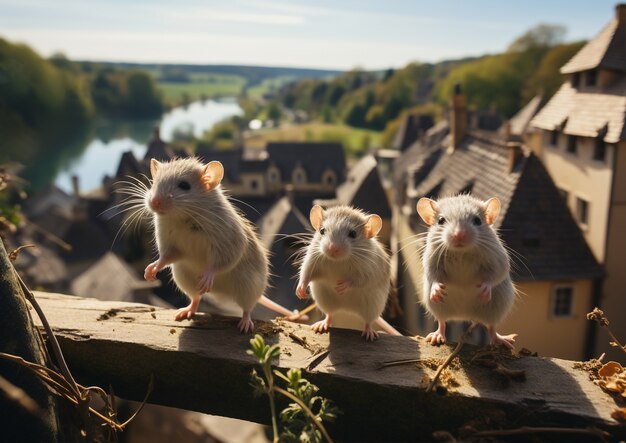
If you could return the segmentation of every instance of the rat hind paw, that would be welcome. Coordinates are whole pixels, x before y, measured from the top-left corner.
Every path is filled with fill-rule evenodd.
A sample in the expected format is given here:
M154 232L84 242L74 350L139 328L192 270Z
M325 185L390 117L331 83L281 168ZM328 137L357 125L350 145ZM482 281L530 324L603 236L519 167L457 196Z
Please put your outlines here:
M159 270L157 266L158 261L154 261L156 262L151 263L145 268L144 275L144 279L148 281L152 281L156 280L156 276Z
M187 319L191 319L195 315L196 309L192 309L191 305L184 308L181 308L177 310L174 317L176 321L181 321Z
M430 345L438 346L446 343L446 339L444 334L443 334L438 330L428 334L425 339L427 343L432 344Z
M241 333L250 333L254 331L254 324L252 320L248 317L249 318L242 317L238 324L238 328Z
M320 334L328 332L329 329L331 324L331 318L332 317L328 316L323 320L319 321L311 325L311 329L315 332Z
M364 329L361 335L365 338L366 341L373 341L378 340L379 336L377 332L371 328L370 323L366 324Z
M517 334L510 334L505 336L495 333L495 335L491 337L491 343L494 345L501 345L511 350L515 350L514 345Z

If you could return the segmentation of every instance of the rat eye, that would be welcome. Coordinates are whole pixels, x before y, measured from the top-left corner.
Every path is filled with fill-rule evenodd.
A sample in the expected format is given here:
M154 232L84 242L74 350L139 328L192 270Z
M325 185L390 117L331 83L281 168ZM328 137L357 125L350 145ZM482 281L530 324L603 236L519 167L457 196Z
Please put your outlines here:
M353 239L355 239L357 235L357 234L356 230L351 230L350 232L349 230L348 236Z
M319 232L320 232L321 235L324 235L326 231L325 228L321 228Z
M479 226L482 225L482 221L479 216L475 216L472 221L475 226Z
M191 187L189 182L185 181L182 181L178 183L178 188L179 188L186 191L186 190L190 190Z
M444 217L442 216L440 216L437 221L438 225L444 225L446 221Z

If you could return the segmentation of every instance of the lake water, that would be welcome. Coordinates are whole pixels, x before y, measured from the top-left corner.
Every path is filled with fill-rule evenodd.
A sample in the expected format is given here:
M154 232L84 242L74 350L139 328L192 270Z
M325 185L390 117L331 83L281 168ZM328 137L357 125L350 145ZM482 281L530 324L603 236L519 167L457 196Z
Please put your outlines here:
M161 121L149 122L104 122L97 126L95 137L88 142L81 156L73 160L60 172L55 180L57 186L67 192L72 192L71 176L75 175L79 176L81 191L88 191L99 187L103 178L107 175L111 176L115 174L121 157L124 152L131 151L139 159L143 158L152 135L152 128L158 124L162 140L168 142L173 141L175 132L193 133L194 136L199 137L216 123L226 118L242 114L242 110L234 99L223 99L218 101L212 100L201 102L195 102L185 107L175 108L163 115Z

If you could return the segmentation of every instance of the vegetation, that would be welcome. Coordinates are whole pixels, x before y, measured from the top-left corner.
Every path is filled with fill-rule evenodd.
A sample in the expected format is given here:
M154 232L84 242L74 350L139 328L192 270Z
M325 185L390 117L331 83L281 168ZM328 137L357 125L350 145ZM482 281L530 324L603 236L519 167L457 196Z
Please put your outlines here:
M333 422L340 412L331 401L318 395L319 388L302 377L300 369L289 369L286 374L271 368L272 360L280 355L280 347L276 344L270 346L266 344L262 336L257 334L254 338L250 340L251 348L247 353L255 357L261 366L263 373L263 378L257 374L256 370L252 371L251 384L256 395L268 395L272 417L273 442L311 442L332 441L324 426L323 422ZM280 419L281 425L279 429L275 400L275 393L280 394L292 402L280 412ZM286 389L277 386L275 376L286 383Z

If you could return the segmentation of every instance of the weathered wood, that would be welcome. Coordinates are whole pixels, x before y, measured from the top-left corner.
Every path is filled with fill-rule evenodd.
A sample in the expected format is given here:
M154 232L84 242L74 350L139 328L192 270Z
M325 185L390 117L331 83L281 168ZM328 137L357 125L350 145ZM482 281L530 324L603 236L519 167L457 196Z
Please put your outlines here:
M596 426L623 438L625 429L609 416L616 406L615 401L592 382L586 372L573 368L574 362L540 357L507 357L467 345L442 379L448 387L431 393L425 393L425 382L451 351L452 346L432 347L419 338L382 336L376 343L365 343L357 331L333 329L329 335L314 335L307 326L287 322L267 323L257 322L257 329L269 343L279 343L282 351L277 368L301 367L307 377L319 386L323 395L334 400L344 413L336 424L330 427L331 434L342 440L415 440L429 437L434 430L454 431L471 420L480 429L481 419L489 418L491 428L518 426ZM116 395L140 401L145 394L150 377L154 375L154 389L148 401L153 403L267 423L269 416L266 398L253 398L249 380L250 371L255 367L253 359L246 354L251 336L237 333L235 319L199 315L195 321L173 322L173 311L139 304L100 301L56 294L35 293L59 339L69 364L80 383L114 387ZM525 376L525 381L511 381L477 361L492 362L494 358L507 368ZM422 363L381 368L383 361L418 358Z
M58 440L57 413L55 401L43 382L35 376L12 362L0 361L0 376L6 389L2 389L0 397L0 431L7 441L48 441L53 442ZM37 331L30 320L25 300L4 246L0 240L0 352L10 353L40 364L44 362L43 347L37 337ZM16 401L6 390L18 396L25 396L26 402L34 402L37 408L35 413Z

